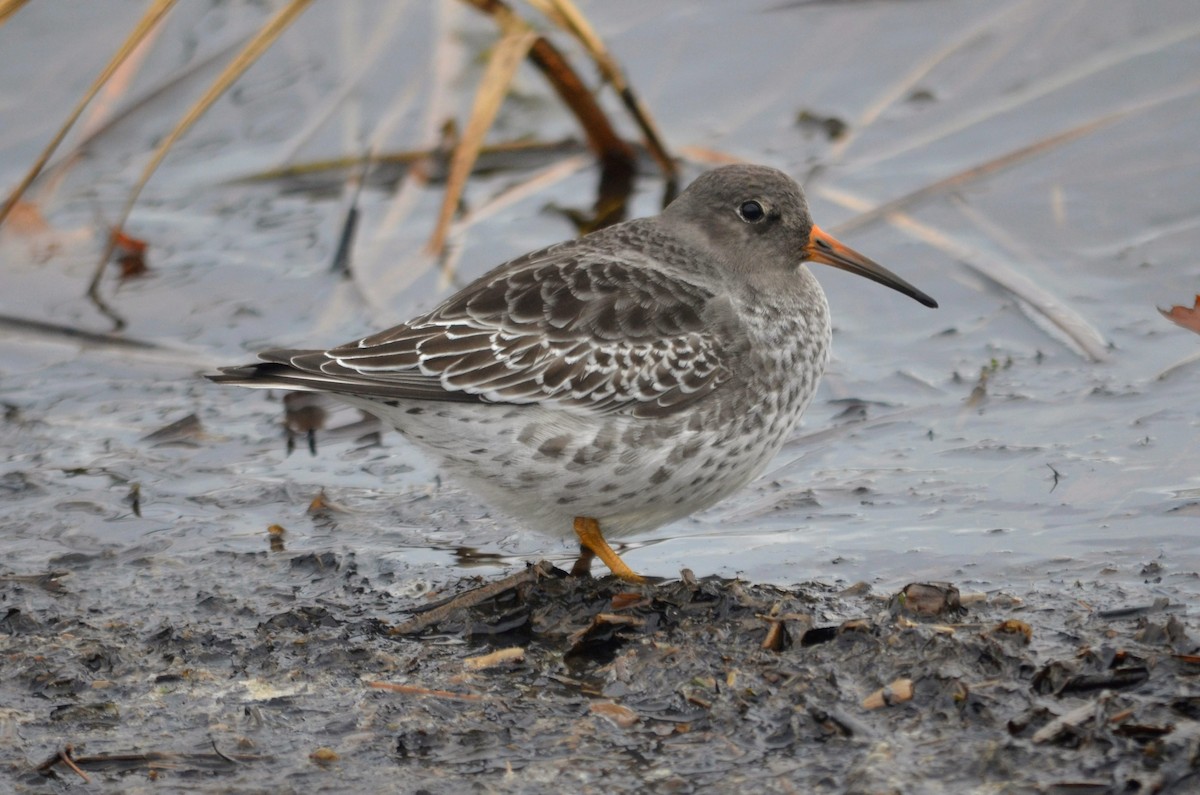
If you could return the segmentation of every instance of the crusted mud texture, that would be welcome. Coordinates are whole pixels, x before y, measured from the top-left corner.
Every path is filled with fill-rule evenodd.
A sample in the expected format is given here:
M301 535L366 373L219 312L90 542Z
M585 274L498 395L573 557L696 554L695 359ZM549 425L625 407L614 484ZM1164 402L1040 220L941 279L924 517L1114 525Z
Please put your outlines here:
M500 581L463 580L455 592L413 599L391 575L344 555L211 555L202 582L186 562L146 557L144 574L120 597L88 586L112 561L70 555L44 576L0 574L5 789L21 792L64 791L91 781L91 791L249 791L554 792L729 791L895 793L918 792L1193 792L1200 788L1200 667L1196 622L1152 576L1143 586L1063 582L1046 591L965 593L948 584L916 583L895 594L809 583L788 588L690 576L645 586L569 577L543 563ZM129 598L154 608L129 614Z

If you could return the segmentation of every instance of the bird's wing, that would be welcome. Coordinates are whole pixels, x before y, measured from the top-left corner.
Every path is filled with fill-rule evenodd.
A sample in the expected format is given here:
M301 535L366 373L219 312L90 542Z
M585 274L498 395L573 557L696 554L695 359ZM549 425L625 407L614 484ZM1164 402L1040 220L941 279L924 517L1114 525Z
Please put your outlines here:
M274 351L261 355L276 368L262 376L292 376L292 387L366 395L381 399L412 399L571 406L590 411L618 411L643 416L669 415L716 389L729 375L729 341L705 322L705 309L714 296L696 285L597 252L556 246L527 256L469 286L426 315L405 324L327 351ZM232 376L247 375L245 369L228 371Z

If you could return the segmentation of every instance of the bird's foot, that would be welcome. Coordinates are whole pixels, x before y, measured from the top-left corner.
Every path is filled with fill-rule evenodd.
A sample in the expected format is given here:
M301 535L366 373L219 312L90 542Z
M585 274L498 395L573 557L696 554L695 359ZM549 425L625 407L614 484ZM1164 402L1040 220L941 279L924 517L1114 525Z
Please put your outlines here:
M572 575L581 575L589 572L592 559L597 556L604 562L615 576L626 582L643 585L647 580L635 572L620 558L603 537L598 521L589 517L576 517L574 521L574 529L581 542L581 555L572 568Z

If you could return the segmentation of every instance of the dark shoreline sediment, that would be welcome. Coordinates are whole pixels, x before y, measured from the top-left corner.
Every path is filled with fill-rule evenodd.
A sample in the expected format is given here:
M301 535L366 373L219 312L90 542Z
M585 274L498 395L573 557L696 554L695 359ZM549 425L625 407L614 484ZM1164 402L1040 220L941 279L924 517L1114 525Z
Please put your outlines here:
M893 594L813 583L787 588L692 575L643 587L529 571L513 576L511 586L440 608L436 622L409 624L431 600L397 596L388 576L363 574L354 554L210 555L214 576L204 585L163 578L172 563L150 558L134 588L158 604L144 615L113 615L101 588L88 588L98 561L65 560L71 575L2 576L6 720L19 738L4 767L18 791L38 791L85 776L118 788L149 782L213 792L265 786L384 788L437 792L452 784L487 791L636 791L651 786L680 792L751 785L756 791L909 792L936 783L948 791L983 786L997 792L1182 792L1195 785L1200 758L1197 623L1165 584L1060 583L1023 592L964 593L933 583ZM264 576L257 590L222 586L222 578ZM455 585L455 597L489 583L467 580Z

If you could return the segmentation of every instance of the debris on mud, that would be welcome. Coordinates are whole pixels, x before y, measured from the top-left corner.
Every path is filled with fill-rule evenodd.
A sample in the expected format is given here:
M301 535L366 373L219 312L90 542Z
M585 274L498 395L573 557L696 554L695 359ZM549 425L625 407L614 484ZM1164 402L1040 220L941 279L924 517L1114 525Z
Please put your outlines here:
M90 564L67 559L77 575L0 575L0 635L5 673L3 724L20 740L4 768L19 791L40 791L47 778L207 782L215 789L282 781L318 783L332 773L358 787L386 788L401 775L412 792L475 776L488 791L643 791L647 785L680 791L747 786L757 791L901 792L935 779L950 790L986 785L995 791L1184 792L1200 785L1200 699L1196 620L1169 599L1134 604L1118 585L1077 586L1073 593L967 594L946 583L915 583L893 595L813 583L787 588L690 575L645 586L569 576L544 563L434 603L395 594L384 576L372 583L354 555L282 553L269 558L275 571L264 572L262 555L214 555L220 574L161 598L189 604L152 623L110 613L102 592L84 592ZM251 576L268 576L257 599L221 585L221 578Z

